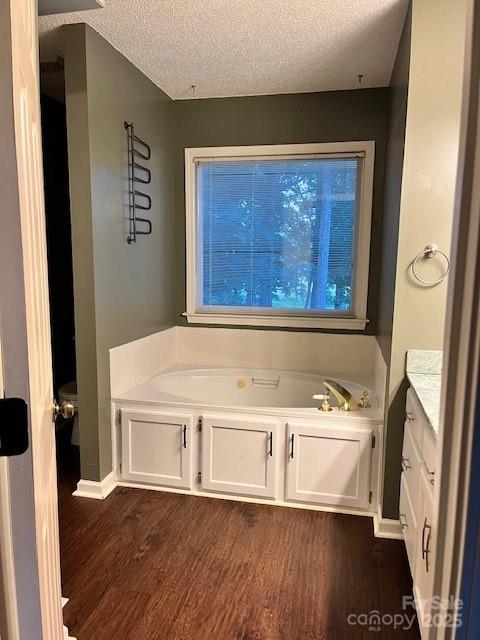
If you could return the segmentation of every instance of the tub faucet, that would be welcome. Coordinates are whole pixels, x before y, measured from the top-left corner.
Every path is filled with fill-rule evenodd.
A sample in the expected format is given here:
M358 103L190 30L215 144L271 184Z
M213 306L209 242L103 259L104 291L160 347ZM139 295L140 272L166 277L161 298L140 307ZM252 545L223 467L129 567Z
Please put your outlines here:
M344 411L357 411L359 407L357 402L352 396L350 392L337 382L333 380L329 379L323 381L324 386L334 395L338 402L340 409Z

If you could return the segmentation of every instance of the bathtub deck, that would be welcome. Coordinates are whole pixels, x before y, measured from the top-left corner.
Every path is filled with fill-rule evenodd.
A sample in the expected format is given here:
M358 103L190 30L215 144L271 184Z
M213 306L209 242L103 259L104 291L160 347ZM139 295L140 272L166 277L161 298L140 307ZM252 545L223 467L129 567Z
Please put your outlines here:
M297 640L356 640L376 636L368 628L348 625L347 616L377 609L384 613L402 613L402 596L412 593L404 546L400 541L373 539L371 519L366 518L234 502L119 487L104 502L70 496L76 478L66 476L60 483L60 520L63 594L71 599L63 611L71 634L81 640ZM386 626L376 635L384 640L392 637L417 638L416 625L409 631L396 631Z

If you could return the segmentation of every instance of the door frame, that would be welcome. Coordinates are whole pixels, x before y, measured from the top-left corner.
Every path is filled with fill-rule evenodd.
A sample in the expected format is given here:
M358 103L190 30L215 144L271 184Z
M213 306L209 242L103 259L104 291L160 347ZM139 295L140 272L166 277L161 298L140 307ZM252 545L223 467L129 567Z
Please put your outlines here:
M480 217L480 87L478 81L480 71L480 3L468 0L462 118L452 246L452 272L449 280L446 329L444 349L445 365L443 378L439 440L441 444L439 488L434 507L434 525L436 532L433 593L445 600L460 598L470 481L472 449L474 439L479 377L480 353ZM443 640L457 638L456 628L432 628L427 636L429 640ZM451 613L457 610L455 606L443 606L439 613ZM465 617L466 611L459 611Z
M43 629L50 639L66 637L62 621L60 590L56 601L51 595L58 587L60 575L57 527L39 528L40 515L49 507L48 518L56 522L58 511L56 504L56 487L42 493L40 501L35 494L43 470L43 477L55 478L51 459L55 460L55 452L51 448L48 465L41 466L40 445L45 442L40 436L40 424L46 425L47 416L53 418L53 399L45 368L48 362L48 291L45 285L46 258L43 243L42 163L39 131L40 105L36 0L5 0L0 6L0 121L2 125L2 141L0 195L0 296L3 356L3 371L5 396L23 398L29 406L29 441L31 445L24 454L3 459L1 464L10 481L3 487L3 506L7 514L1 536L7 545L6 554L10 559L10 569L1 564L2 580L7 585L10 626L14 633L17 626L19 638L42 638ZM36 295L27 297L25 292L33 290ZM42 365L37 361L45 355Z
M20 640L18 617L18 607L16 593L16 587L14 557L13 537L11 517L10 490L10 481L8 461L6 458L0 458L0 636L1 640ZM0 318L0 399L4 397L4 383L2 347L1 316Z
M0 636L1 640L20 640L18 617L18 607L16 593L15 567L13 557L14 552L11 516L10 491L10 482L8 464L7 459L0 459Z

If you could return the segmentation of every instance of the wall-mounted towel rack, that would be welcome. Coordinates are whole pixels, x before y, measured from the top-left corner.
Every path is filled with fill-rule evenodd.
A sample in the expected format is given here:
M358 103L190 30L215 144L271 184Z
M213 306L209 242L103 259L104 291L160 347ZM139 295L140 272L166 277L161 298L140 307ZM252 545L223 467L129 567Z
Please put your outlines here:
M418 282L425 286L429 287L434 286L444 281L450 270L450 260L447 254L435 244L428 244L414 258L411 263L411 267L413 275ZM434 258L438 255L442 256L445 262L445 267L442 274L439 278L432 280L426 280L418 274L417 267L418 262L421 258L428 259Z
M125 121L124 126L127 132L128 148L128 179L129 201L129 233L127 237L128 244L136 242L137 235L150 235L152 232L152 222L146 218L137 216L137 210L150 211L152 207L152 201L150 196L136 187L137 184L148 185L151 181L151 170L144 165L138 160L149 161L151 157L151 150L149 145L135 134L133 124Z

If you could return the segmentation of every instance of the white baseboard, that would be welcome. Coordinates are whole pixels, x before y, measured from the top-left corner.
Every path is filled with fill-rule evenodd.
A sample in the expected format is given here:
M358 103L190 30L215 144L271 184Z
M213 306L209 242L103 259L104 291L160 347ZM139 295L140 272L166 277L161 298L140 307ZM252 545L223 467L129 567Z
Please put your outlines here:
M77 639L71 636L69 636L69 632L67 627L64 624L63 627L64 640L77 640ZM62 610L63 609L70 599L63 597L61 599L62 606Z
M183 489L168 487L118 480L115 486L155 491L166 493L175 493L185 495L238 502L268 505L268 506L281 507L324 512L373 518L376 514L371 511L362 511L355 509L338 506L320 505L290 501L286 501L279 499L266 499L258 497L253 497L197 490Z
M81 480L78 482L76 491L72 494L77 497L84 497L101 500L105 499L113 490L116 485L116 479L114 471L113 471L105 477L102 481L98 482L86 480Z
M68 629L64 624L63 628L64 636L64 640L77 640L77 639L68 635Z
M403 539L403 535L399 520L384 518L382 514L381 504L379 505L378 510L374 515L373 519L374 527L374 535L379 538L396 539Z

